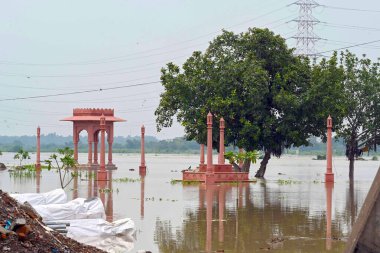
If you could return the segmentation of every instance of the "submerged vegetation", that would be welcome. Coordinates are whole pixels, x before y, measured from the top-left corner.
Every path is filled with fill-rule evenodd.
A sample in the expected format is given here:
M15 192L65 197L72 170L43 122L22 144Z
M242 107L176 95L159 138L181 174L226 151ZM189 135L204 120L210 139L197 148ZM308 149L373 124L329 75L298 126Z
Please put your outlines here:
M141 180L137 178L136 179L125 177L123 178L118 178L112 179L113 182L120 183L131 183L140 182Z

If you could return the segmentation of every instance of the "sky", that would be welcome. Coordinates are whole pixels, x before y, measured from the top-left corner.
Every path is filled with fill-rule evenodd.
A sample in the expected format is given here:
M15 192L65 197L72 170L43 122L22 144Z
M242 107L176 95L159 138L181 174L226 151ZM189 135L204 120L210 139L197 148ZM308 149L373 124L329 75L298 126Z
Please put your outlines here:
M60 0L0 0L0 131L0 135L35 135L36 127L40 125L42 134L55 133L66 136L72 134L72 123L59 121L64 117L71 116L73 108L114 108L116 116L126 119L125 123L117 123L115 127L115 136L139 135L141 124L145 125L147 135L153 135L160 139L168 139L184 135L183 129L178 122L157 134L154 112L158 105L163 88L160 83L160 69L170 62L180 65L195 51L204 51L210 41L224 29L236 32L246 31L250 27L266 27L286 38L290 47L296 47L296 41L292 37L297 33L297 24L291 21L298 18L298 5L289 5L295 1L277 0L157 0L153 1L139 0ZM313 14L320 22L313 31L322 39L315 46L317 53L380 39L380 0L337 0L333 1L315 0L323 6L314 9ZM365 54L375 61L379 57L380 42L349 49L359 55ZM132 86L119 89L115 89L53 97L1 101L4 99L103 89L119 86ZM332 55L328 51L325 56Z

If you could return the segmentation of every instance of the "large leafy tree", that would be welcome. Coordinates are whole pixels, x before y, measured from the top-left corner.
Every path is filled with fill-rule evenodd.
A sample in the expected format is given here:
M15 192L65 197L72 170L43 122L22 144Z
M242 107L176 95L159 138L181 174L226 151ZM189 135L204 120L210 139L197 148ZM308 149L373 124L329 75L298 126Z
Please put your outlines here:
M308 59L294 56L293 49L288 48L283 38L266 29L253 28L244 33L238 34L225 31L211 42L206 52L195 52L186 61L181 68L172 63L167 64L162 70L161 80L165 90L161 95L160 103L155 113L158 130L172 125L174 116L184 126L187 139L206 144L206 115L210 111L218 121L222 116L226 123L226 145L231 144L248 151L257 150L264 150L264 157L256 174L257 177L263 177L265 173L267 164L272 155L280 157L286 147L308 145L307 139L313 134L320 133L321 116L328 117L322 113L312 116L309 109L317 109L306 104L315 98L309 94L310 87L313 83L311 69ZM218 124L214 124L213 146L218 149ZM321 86L326 84L317 83Z
M344 106L346 110L343 122L337 129L338 136L343 137L346 144L346 155L349 160L349 177L353 180L354 172L354 160L365 150L376 149L376 145L380 145L380 74L379 63L374 63L369 59L364 56L360 58L347 51L341 54L340 67L343 72L343 77L342 82L343 86Z

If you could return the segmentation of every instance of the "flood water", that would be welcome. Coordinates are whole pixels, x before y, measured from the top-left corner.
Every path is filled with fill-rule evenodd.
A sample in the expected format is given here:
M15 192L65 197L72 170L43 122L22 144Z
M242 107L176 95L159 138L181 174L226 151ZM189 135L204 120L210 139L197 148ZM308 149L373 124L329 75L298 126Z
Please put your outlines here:
M203 184L190 185L172 184L171 179L181 179L181 170L190 166L195 167L199 161L199 157L195 155L146 155L147 171L146 177L139 177L139 155L123 154L114 154L114 162L119 169L108 174L114 180L104 184L98 184L85 171L65 189L69 198L99 196L104 202L108 221L129 217L134 220L136 228L136 238L128 244L128 249L119 252L136 252L144 249L153 252L212 252L224 250L224 252L260 252L270 250L276 252L342 252L354 221L358 214L380 164L378 161L357 161L355 165L355 182L351 185L348 180L348 163L344 157L336 157L332 160L336 183L332 185L323 184L326 161L318 161L309 156L285 156L280 159L274 158L269 161L265 180L259 180L253 183L219 184L207 187ZM8 171L0 171L0 189L10 192L46 192L60 187L57 172L43 170L40 176L22 177L11 177ZM14 164L13 154L4 153L0 160L10 165ZM134 182L119 182L115 179L127 177L138 180ZM251 170L250 179L258 168L258 164L254 164ZM83 162L88 154L80 154L80 158ZM49 154L41 154L41 160L47 158Z

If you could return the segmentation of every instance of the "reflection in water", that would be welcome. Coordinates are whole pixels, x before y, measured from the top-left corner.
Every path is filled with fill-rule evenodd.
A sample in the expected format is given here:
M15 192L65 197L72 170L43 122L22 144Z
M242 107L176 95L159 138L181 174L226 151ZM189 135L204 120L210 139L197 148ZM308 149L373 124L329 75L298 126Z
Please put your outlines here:
M140 216L142 220L144 218L144 214L145 194L145 181L146 171L141 170L139 173L140 177Z
M331 250L332 242L331 228L332 210L332 193L334 185L334 183L332 182L327 182L325 183L326 193L326 250Z
M74 170L73 174L74 172L73 185L73 199L79 198L78 197L78 180L79 176L78 173L78 169L74 169Z
M36 172L36 193L40 193L40 189L41 173L41 169L37 169Z
M341 228L331 223L332 195L333 185L326 185L326 198L327 206L326 215L311 215L308 209L290 205L287 199L281 198L282 193L277 187L269 188L263 183L251 199L252 190L251 185L246 183L242 183L237 186L229 184L200 186L199 189L203 194L206 200L206 209L200 204L197 210L186 210L183 226L174 232L171 223L159 220L156 221L155 239L161 252L212 252L220 250L227 252L252 252L263 250L281 249L281 252L295 252L301 248L306 249L310 252L324 252L331 249L335 252L341 252L344 247L344 242L331 239L333 234L339 238L343 237ZM213 226L213 219L214 209L218 214L218 226ZM330 239L325 241L324 237Z
M109 181L108 182L108 191L106 205L105 204L106 220L109 222L113 222L113 194L112 175L112 171L108 171L108 173L107 177Z
M212 216L213 204L213 200L214 184L207 184L206 187L206 233L206 252L211 252L212 244Z

